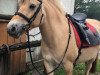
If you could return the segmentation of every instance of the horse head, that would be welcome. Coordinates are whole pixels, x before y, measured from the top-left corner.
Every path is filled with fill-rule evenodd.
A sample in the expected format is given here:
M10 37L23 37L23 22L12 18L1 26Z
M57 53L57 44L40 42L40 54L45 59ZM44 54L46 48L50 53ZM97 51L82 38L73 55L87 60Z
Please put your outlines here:
M30 28L38 27L40 24L39 25L42 15L43 17L42 8L42 0L19 0L19 8L18 13L17 11L11 20L8 24L7 27L7 31L9 35L15 38L17 38L23 33Z

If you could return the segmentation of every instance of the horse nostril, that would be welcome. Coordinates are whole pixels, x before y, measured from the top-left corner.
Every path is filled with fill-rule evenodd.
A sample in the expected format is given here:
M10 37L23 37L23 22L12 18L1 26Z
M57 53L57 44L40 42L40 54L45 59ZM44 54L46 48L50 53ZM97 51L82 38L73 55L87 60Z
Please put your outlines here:
M16 31L16 28L14 27L13 26L11 30L12 32Z

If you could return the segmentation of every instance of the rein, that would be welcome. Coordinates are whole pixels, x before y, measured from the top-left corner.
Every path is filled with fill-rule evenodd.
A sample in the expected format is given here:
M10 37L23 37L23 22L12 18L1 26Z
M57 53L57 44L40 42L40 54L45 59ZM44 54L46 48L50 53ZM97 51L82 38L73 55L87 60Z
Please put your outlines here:
M40 3L38 7L37 8L36 12L34 14L31 18L29 18L23 14L19 12L16 12L15 15L17 15L21 17L27 21L29 23L23 26L23 30L25 30L27 34L27 40L29 52L31 61L33 68L37 71L39 75L46 75L50 74L59 68L63 61L67 52L69 45L71 35L70 22L68 17L67 16L69 28L69 33L68 37L67 46L66 46L64 54L60 62L57 67L56 67L51 71L47 73L47 72L44 74L43 74L36 68L32 59L32 56L30 44L30 40L29 35L30 37L29 32L30 26L37 16L41 8L42 3L43 2L39 0ZM41 24L42 20L44 15L42 14L39 25Z

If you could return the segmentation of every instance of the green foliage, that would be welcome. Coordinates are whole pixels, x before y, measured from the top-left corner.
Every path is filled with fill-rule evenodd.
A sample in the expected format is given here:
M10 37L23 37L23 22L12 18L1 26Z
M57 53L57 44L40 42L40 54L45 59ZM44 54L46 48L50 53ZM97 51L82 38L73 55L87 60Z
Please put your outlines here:
M100 20L100 0L75 0L75 12L82 12L87 14L89 18L93 18L98 19Z

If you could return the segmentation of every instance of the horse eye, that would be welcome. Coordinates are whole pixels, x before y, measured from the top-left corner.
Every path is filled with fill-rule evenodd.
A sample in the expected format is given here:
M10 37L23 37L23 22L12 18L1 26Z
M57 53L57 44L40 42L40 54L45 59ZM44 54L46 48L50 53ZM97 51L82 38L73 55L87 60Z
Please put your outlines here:
M31 4L30 7L30 9L34 9L36 6L33 4Z

